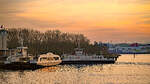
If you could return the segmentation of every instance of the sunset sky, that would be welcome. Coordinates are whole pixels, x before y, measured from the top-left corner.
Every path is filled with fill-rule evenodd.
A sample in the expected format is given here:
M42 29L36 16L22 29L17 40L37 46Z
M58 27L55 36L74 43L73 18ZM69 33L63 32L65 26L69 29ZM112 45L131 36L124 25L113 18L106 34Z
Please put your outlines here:
M42 32L47 30L56 29L60 30L64 32L79 33L83 34L88 37L91 41L113 42L135 42L150 43L150 0L0 0L0 24L4 24L6 28L10 28L14 27L19 28L31 28L36 29L42 31Z

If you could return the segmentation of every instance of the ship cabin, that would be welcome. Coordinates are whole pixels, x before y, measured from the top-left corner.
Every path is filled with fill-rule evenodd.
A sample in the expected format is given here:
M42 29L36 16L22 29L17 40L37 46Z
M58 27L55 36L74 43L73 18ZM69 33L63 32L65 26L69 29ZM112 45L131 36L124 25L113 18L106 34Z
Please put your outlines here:
M41 55L40 56L38 60L39 62L46 61L50 61L61 60L61 58L57 55L52 54L54 53L49 53Z
M60 56L54 54L49 52L50 53L40 55L40 57L38 59L37 63L38 65L47 66L56 65L62 62Z
M75 55L76 55L80 56L84 54L83 49L79 48L75 48Z
M33 56L31 56L27 53L27 49L29 48L26 47L17 47L17 49L12 49L10 50L10 54L8 58L7 57L7 62L5 63L11 63L12 62L17 63L15 62L23 63L30 62L28 61L33 60Z
M17 55L25 57L28 56L27 49L29 48L25 47L17 47L17 54L16 52Z

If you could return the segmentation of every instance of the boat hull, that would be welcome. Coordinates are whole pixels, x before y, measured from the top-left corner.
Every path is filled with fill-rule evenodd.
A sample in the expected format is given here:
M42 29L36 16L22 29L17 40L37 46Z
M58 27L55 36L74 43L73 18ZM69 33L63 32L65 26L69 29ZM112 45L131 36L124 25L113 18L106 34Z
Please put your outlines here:
M99 61L95 61L85 60L87 61L84 60L82 61L62 61L61 65L62 64L112 64L116 62L114 61L101 61L97 60Z
M37 62L37 65L42 66L48 67L51 66L57 65L61 63L63 61L59 60L61 61L48 62L42 63L44 62Z
M33 70L41 68L44 68L46 66L36 65L38 64L25 63L12 63L10 64L0 64L0 69L13 70Z

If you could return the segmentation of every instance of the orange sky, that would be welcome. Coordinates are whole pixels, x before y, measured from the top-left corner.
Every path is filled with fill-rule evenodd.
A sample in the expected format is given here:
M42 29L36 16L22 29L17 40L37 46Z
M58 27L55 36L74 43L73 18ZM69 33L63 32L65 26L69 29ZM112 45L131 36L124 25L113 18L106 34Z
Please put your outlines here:
M7 28L16 27L31 28L41 30L39 31L44 31L52 29L58 29L64 32L79 33L81 33L88 37L91 41L101 41L106 42L110 41L115 42L143 42L145 43L150 42L150 0L0 0L0 24L4 24Z

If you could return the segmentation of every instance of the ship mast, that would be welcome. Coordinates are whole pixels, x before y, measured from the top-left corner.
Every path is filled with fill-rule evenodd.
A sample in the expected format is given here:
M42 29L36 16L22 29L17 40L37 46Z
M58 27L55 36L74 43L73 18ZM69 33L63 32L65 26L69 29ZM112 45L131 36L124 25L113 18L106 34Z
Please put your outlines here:
M79 39L77 43L78 48L81 48Z
M19 42L21 45L21 47L24 47L24 41L21 29L19 33L18 31L18 38L20 41Z

